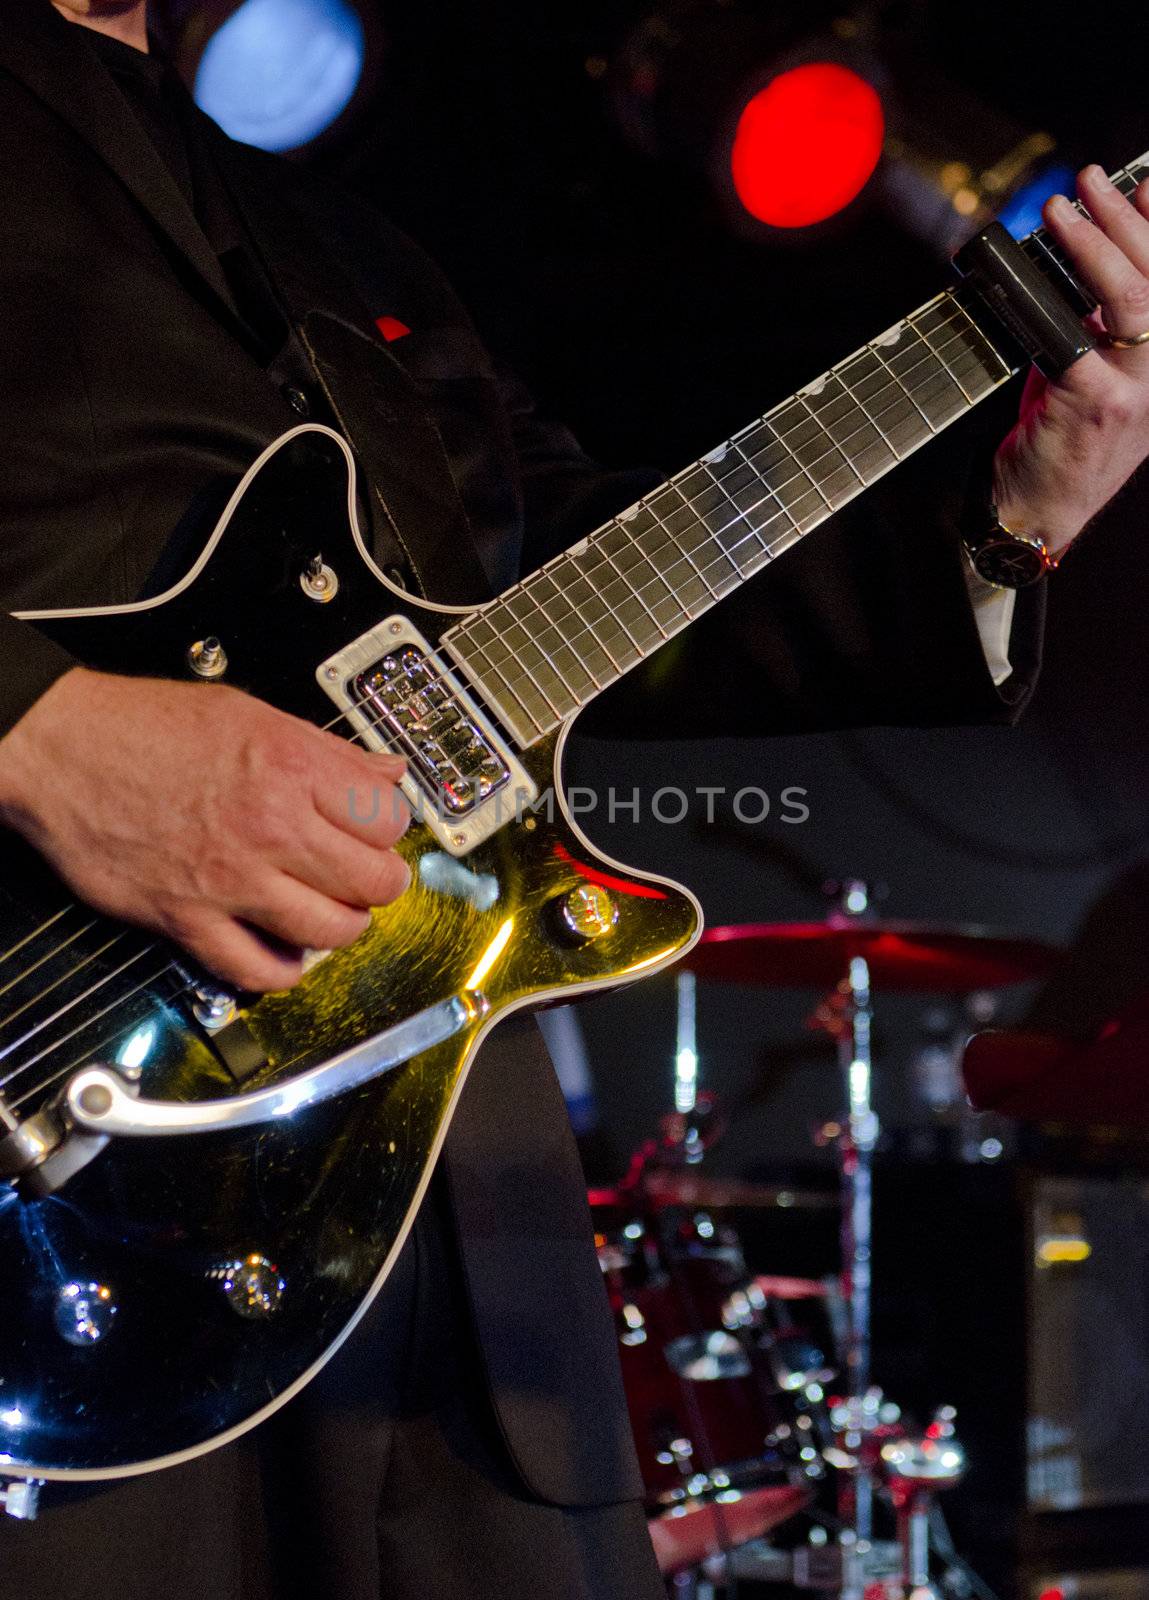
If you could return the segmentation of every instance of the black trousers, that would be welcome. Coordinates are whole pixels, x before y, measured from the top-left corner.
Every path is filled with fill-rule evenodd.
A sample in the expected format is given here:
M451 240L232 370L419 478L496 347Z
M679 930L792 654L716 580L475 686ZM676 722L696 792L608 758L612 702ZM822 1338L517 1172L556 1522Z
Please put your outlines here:
M39 1520L25 1525L0 1518L0 1600L90 1600L94 1593L127 1600L424 1600L450 1595L496 1600L661 1600L664 1595L640 1505L629 1503L573 1510L544 1504L526 1493L501 1442L470 1321L444 1200L436 1181L390 1281L360 1328L306 1390L248 1437L185 1466L107 1486L48 1486Z

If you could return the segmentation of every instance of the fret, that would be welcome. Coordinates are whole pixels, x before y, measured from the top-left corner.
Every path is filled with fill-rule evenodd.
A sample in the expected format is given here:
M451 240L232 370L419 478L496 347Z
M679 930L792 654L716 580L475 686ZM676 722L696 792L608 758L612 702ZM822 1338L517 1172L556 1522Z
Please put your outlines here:
M666 639L686 616L685 609L662 573L658 564L638 543L634 533L653 524L649 511L641 503L591 538L591 543L621 574L649 615L662 638Z
M583 660L574 652L566 639L541 609L532 591L524 584L507 596L506 610L530 636L577 705L584 703L609 680L609 673L598 682Z
M838 370L834 368L818 385L803 392L803 399L850 462L864 484L871 483L898 460L891 446L859 400L846 386Z
M924 316L907 318L907 323L925 353L922 373L913 385L913 393L920 403L932 428L939 432L978 399L976 365L972 359L962 362L963 347L949 318L942 322L935 316L928 319Z
M557 558L564 563L561 578L548 567L541 571L553 579L578 627L575 631L587 631L600 641L612 660L617 663L620 675L642 659L644 652L600 590L578 566L575 558Z
M837 372L865 409L898 459L902 459L930 436L930 430L920 411L894 380L886 364L873 346L869 346L839 365Z
M687 555L712 600L719 600L739 586L743 575L735 551L753 529L753 517L767 494L744 463L739 463L736 484L728 493L714 470L715 463L703 462L679 474L654 496L663 523ZM740 499L749 511L741 509Z
M969 404L976 404L1012 374L1012 370L971 316L966 305L952 292L911 315L908 321L930 344L946 364L951 375L960 386Z
M656 580L647 579L641 583L642 598L648 603L660 625L672 632L683 615L692 618L706 608L712 598L685 556L681 543L672 537L655 504L662 491L655 491L620 519L623 529L632 542L637 553L657 575ZM691 518L680 513L677 518L678 525L687 529L687 538L693 523L695 543L706 539L706 530L699 528L697 517ZM680 497L675 497L676 506L667 505L667 515L680 506Z
M707 579L724 595L745 575L747 564L755 561L769 545L761 530L769 529L779 516L795 529L797 525L775 491L748 458L754 439L765 427L759 422L704 459L705 470L723 494L728 506L716 534L716 542L722 558L711 562L707 569Z
M455 631L449 642L451 654L483 688L484 696L500 709L522 743L529 744L552 725L551 713L544 696L536 687L516 674L516 683L512 684L487 653L488 649L499 650L499 635L490 619L491 607L466 623L465 627Z
M621 622L644 656L656 647L669 635L659 623L629 577L613 559L602 535L592 536L580 561L581 570L603 594L613 613ZM616 549L625 548L616 529L609 529L615 536L613 543Z
M974 372L967 357L964 362L963 371L966 381L974 390L974 404L1014 375L1017 369L1005 358L986 333L974 319L965 301L964 295L960 290L951 292L949 298L958 315L957 336L964 339L967 351L980 375L980 382L974 382Z
M660 539L677 553L673 566L665 570L669 581L673 575L673 587L684 609L692 619L707 609L721 595L707 580L704 569L695 558L698 554L705 564L709 547L713 544L714 536L693 507L687 503L678 487L672 484L648 497L643 506L655 520L655 525L636 534L636 542L653 558L655 541Z
M769 504L758 521L768 529L768 547L772 549L777 539L806 532L825 517L827 506L826 496L821 493L781 438L769 416L738 436L734 447L749 464L781 513L781 519Z
M612 652L600 626L609 616L609 611L601 597L587 586L590 603L584 610L576 611L569 585L563 587L544 569L525 578L522 588L530 597L545 623L545 638L555 637L571 648L577 634L582 664L597 689L604 687L625 670L623 659ZM607 629L612 636L615 629Z
M504 675L503 681L509 681L516 696L534 712L529 695L534 690L550 714L560 720L578 707L578 699L549 659L534 635L515 614L515 605L521 601L521 591L515 589L500 608L498 627L491 642L481 647L488 662Z
M660 640L659 632L652 619L621 574L589 543L579 555L575 583L564 572L564 586L578 596L584 584L587 592L598 597L617 631L616 641L611 647L617 654L620 648L627 654L633 652L634 660L641 660Z
M800 395L794 401L771 414L771 424L788 451L818 491L831 511L836 510L857 492L860 478Z

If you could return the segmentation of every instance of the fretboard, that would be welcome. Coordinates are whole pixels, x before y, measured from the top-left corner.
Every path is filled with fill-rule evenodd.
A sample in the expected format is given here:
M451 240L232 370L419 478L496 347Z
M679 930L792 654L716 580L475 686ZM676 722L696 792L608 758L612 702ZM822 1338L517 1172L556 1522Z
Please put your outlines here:
M1010 340L962 287L942 293L585 539L520 582L446 634L443 644L524 748L536 742L1007 381L1022 364ZM1024 247L1058 285L1083 305L1091 302L1056 245L1039 229L1024 240ZM1149 171L1149 154L1114 176L1119 187L1128 194Z

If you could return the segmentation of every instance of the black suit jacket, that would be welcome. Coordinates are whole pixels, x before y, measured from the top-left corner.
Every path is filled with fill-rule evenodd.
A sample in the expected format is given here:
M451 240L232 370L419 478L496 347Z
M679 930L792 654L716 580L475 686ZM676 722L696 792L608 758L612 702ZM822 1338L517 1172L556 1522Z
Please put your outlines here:
M217 161L295 335L282 349L237 316L228 280L188 206L79 29L61 22L47 5L22 7L0 36L0 325L4 330L0 404L6 456L0 487L0 729L13 723L70 660L9 610L128 601L142 591L157 561L179 564L199 528L259 450L298 419L284 391L300 385L328 398L364 466L377 546L433 599L482 598L623 507L650 485L650 475L605 473L492 362L443 277L417 248L370 208L316 187L298 170L211 133ZM952 523L953 477L935 456L880 493L716 612L664 664L657 696L641 673L611 693L589 718L602 732L765 732L878 721L922 723L1010 718L1025 700L1036 668L1040 597L1024 597L1014 634L1015 676L998 692L989 680L965 590ZM467 1279L497 1415L527 1488L556 1504L592 1504L640 1493L576 1155L556 1082L533 1027L513 1022L482 1052L460 1106L444 1155ZM388 346L375 326L379 317L396 317L412 331Z

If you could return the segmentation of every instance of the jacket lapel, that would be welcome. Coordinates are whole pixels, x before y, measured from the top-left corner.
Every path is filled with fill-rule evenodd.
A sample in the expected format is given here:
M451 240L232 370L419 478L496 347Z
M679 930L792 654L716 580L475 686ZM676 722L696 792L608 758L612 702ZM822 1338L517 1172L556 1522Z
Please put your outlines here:
M219 170L261 256L264 270L277 288L309 362L372 487L374 504L414 573L423 596L442 604L476 605L491 595L491 581L481 562L444 441L419 389L376 332L373 312L322 237L265 177L265 158L232 143L210 125Z
M217 304L213 308L229 323L238 326L220 264L179 188L101 62L84 44L82 28L58 17L42 0L17 27L10 27L7 17L0 35L0 63L85 140L144 209L199 276Z

